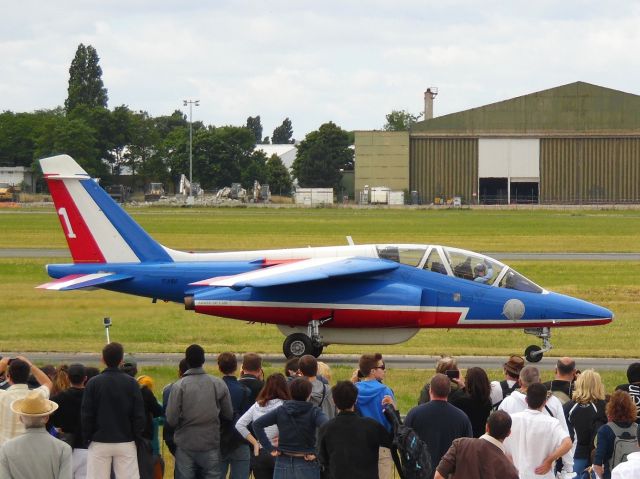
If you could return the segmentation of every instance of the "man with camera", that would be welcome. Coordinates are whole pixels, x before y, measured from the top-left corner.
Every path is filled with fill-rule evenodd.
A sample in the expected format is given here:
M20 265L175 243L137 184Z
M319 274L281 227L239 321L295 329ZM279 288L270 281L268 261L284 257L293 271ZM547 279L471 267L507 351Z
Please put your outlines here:
M473 437L472 425L466 414L448 402L448 398L451 388L451 380L447 375L438 373L431 379L429 389L430 401L413 408L409 411L404 424L413 429L423 442L427 444L431 457L431 464L436 467L455 439L462 437Z
M34 365L24 356L19 356L16 358L3 357L0 361L0 375L5 373L10 386L5 390L0 388L0 447L9 440L24 433L25 427L16 414L10 409L10 405L14 400L23 399L28 395L30 391L27 382L31 373L41 386L34 390L43 395L45 399L49 398L50 392L52 387L52 383L50 379L44 372Z

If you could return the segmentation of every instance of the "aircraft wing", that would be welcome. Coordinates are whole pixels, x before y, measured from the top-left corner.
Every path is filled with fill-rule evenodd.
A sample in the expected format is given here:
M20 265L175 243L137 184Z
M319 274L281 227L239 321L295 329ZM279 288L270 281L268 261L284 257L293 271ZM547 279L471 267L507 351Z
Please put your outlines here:
M193 286L206 286L227 287L237 290L247 287L260 288L329 279L329 278L368 274L372 275L391 271L397 269L399 265L391 261L369 258L349 257L337 258L313 258L275 266L236 275L224 277L216 277L192 283Z
M40 289L59 290L72 290L102 286L106 284L125 280L133 278L131 276L123 274L111 273L105 272L107 273L77 274L69 275L36 287Z

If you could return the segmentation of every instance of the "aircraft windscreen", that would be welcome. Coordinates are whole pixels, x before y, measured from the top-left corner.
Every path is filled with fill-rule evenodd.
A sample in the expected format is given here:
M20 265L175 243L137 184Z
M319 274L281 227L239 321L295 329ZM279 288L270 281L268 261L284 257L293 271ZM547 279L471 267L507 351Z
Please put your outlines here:
M426 247L409 247L387 246L378 246L377 250L379 258L397 262L414 267L419 265L426 251Z
M492 285L503 266L487 257L462 250L457 250L444 248L445 253L455 276L461 278L484 284Z
M513 289L524 292L541 293L543 292L542 288L541 288L523 276L512 269L509 269L503 277L500 282L499 286L504 288Z

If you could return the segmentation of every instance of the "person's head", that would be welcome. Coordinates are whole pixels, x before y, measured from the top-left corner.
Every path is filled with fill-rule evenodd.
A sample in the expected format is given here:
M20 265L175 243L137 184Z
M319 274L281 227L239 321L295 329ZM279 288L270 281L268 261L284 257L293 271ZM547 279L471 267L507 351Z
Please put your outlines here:
M299 358L299 370L302 375L308 378L317 376L318 367L317 360L314 356L310 355L304 355Z
M289 389L291 396L293 400L301 401L305 401L311 396L312 386L311 382L304 378L294 378L289 384Z
M244 373L256 375L260 374L262 369L262 360L261 356L255 353L246 353L243 357L242 370Z
M521 388L526 389L533 384L540 383L540 377L538 368L534 366L525 366L520 372L519 379Z
M28 363L20 359L13 359L10 363L8 369L8 377L10 384L26 384L29 378L30 372L30 367Z
M480 263L482 264L477 264L474 268L474 275L482 277L486 275L486 268L485 264Z
M24 398L15 400L10 405L11 411L19 416L26 429L44 427L50 415L58 409L58 404L45 398L39 391L31 391Z
M332 375L329 365L321 361L317 361L318 371L318 375L320 375L324 378L330 383L331 383Z
M529 385L526 392L526 401L528 405L529 409L540 410L545 404L547 400L547 388L542 384L538 382Z
M295 357L289 358L285 364L284 372L286 377L296 377L298 372L299 366L299 357Z
M84 383L86 379L86 374L84 365L77 363L73 363L68 368L68 375L71 385L75 387L81 387Z
M236 355L230 352L223 352L217 356L217 360L218 368L222 374L227 375L232 375L237 371L238 363Z
M287 385L286 377L279 373L275 373L268 376L263 387L257 396L256 401L261 407L265 406L267 402L276 399L288 400L291 399L291 394Z
M331 390L332 397L338 410L345 411L354 409L358 394L358 388L350 381L339 381Z
M99 375L100 371L97 367L89 366L85 368L85 373L86 377L85 384L93 377Z
M635 362L631 364L630 364L627 370L627 378L629 383L639 383L640 381L640 362Z
M186 348L185 353L185 358L189 369L194 368L201 368L205 361L205 354L204 350L200 345L196 344L192 344Z
M178 365L178 377L182 377L184 374L189 368L188 362L187 362L186 358L182 358Z
M576 366L575 362L572 358L568 357L563 357L558 360L556 366L556 372L555 370L556 379L560 380L571 381L575 378L576 372Z
M436 361L435 372L437 373L444 374L448 370L459 370L456 359L452 357L448 356L442 356Z
M605 400L605 389L600 375L592 369L589 369L584 371L577 377L572 395L572 399L576 402L582 404L586 404L598 400Z
M503 366L504 372L506 377L514 381L518 381L520 372L524 366L524 360L521 356L515 355L511 355Z
M116 342L112 342L106 345L105 345L102 351L102 357L103 361L107 367L112 368L116 368L120 365L123 360L124 354L124 349L122 344Z
M46 364L48 365L45 365L40 368L42 372L43 372L53 381L57 372L57 370L55 366L51 364Z
M382 356L379 352L374 354L366 354L362 355L359 361L359 369L364 379L372 379L383 380L385 373L385 365L383 361Z
M491 385L488 377L484 369L477 367L472 367L467 370L465 377L465 381L466 389L471 398L480 403L483 404L490 401Z
M444 400L446 401L451 390L451 381L447 376L443 374L437 373L432 378L430 382L430 398L433 400Z
M609 402L607 403L605 412L609 420L610 421L626 423L630 423L636 421L637 415L637 409L631 397L626 391L616 390L611 396Z
M137 362L133 357L129 356L123 359L122 363L120 366L120 370L124 372L130 376L135 378L138 373Z
M492 413L487 420L486 427L486 432L495 439L502 441L510 435L512 420L510 416L507 412L499 410Z

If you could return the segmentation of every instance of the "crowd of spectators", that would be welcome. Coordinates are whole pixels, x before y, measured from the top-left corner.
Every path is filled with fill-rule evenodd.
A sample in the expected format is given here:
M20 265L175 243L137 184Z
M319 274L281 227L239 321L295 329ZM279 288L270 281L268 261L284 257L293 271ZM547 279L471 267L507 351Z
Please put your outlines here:
M110 343L102 349L103 371L80 364L38 368L24 356L0 359L0 479L97 478L158 479L165 476L162 441L173 456L174 470L168 474L179 479L257 478L363 479L403 477L402 447L397 435L399 414L393 390L385 382L388 369L381 354L363 354L351 380L332 384L330 367L309 355L287 361L283 373L264 374L259 354L245 353L240 364L236 355L227 351L216 356L219 377L205 372L205 350L197 344L189 346L178 366L177 379L162 390L160 403L154 393L154 378L139 374L135 360L126 357L120 343ZM627 382L607 395L600 375L593 370L578 371L573 358L558 359L553 380L542 384L539 370L518 356L509 356L503 367L505 379L491 382L483 368L471 367L462 375L455 358L443 357L437 361L435 373L416 396L418 405L406 412L404 424L423 444L432 469L428 477L437 479L546 478L640 478L640 363L633 363L627 369Z

